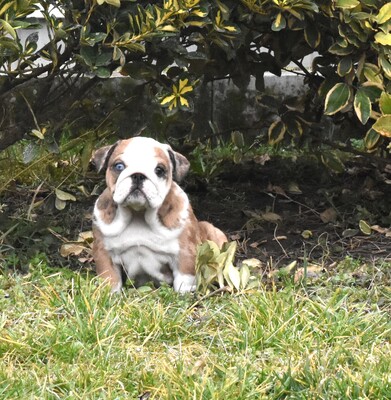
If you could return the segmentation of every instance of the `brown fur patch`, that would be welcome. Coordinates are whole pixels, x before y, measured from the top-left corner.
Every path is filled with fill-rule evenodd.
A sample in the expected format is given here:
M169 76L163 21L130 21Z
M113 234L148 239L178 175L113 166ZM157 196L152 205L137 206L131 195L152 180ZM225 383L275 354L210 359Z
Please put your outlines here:
M97 208L99 209L101 218L106 224L110 224L113 220L115 216L117 210L117 206L114 202L109 188L106 188L102 194L99 197L97 201Z
M169 158L164 150L160 148L155 148L155 154L157 163L160 163L164 165L169 173L170 176L171 174L171 169L172 169L170 160L169 159Z
M119 174L112 170L112 165L116 162L120 160L120 157L124 152L126 148L132 140L133 139L126 139L128 140L123 140L119 142L110 158L108 162L108 166L106 172L106 182L112 193L114 189L116 181L117 181Z
M99 229L95 226L93 226L93 231L94 239L92 252L95 263L97 275L108 281L111 287L116 287L122 282L122 278L120 269L114 265L110 256L106 249L104 247L103 238L102 234Z
M184 274L195 275L195 266L197 245L201 243L201 239L197 220L190 206L189 207L189 217L185 227L179 238L179 242L180 250L178 263L179 265L179 271Z
M197 246L207 240L213 241L221 248L224 243L228 241L227 237L222 231L205 221L198 222L190 205L189 208L189 217L186 225L179 239L180 248L179 259L179 271L185 274L190 274L195 275L195 267Z
M228 241L228 240L225 234L219 229L214 226L208 222L204 221L200 221L199 223L198 221L199 230L200 232L201 242L205 242L206 240L210 240L214 242L221 248L224 243Z
M181 221L180 218L180 214L183 209L184 205L184 201L182 196L178 195L178 190L176 184L172 184L171 188L158 212L158 216L160 221L163 225L169 229L174 229L179 227Z

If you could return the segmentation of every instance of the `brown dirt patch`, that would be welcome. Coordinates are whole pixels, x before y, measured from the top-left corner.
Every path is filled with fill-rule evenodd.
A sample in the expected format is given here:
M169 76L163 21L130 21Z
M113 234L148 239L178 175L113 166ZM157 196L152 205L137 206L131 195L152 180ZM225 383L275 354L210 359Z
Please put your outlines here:
M262 166L255 163L240 165L226 164L218 177L209 183L190 176L184 187L189 195L198 218L208 220L226 232L229 237L239 243L238 259L256 257L265 262L273 261L274 267L287 265L290 261L307 259L311 261L330 264L347 256L369 260L379 258L391 262L391 239L386 235L391 224L390 206L391 187L389 174L370 167L350 166L344 174L332 175L321 166L316 165L311 161L302 160L297 162L275 159ZM43 187L37 192L36 187L27 188L16 184L0 195L0 262L13 263L12 267L25 270L29 261L37 252L46 254L52 264L78 268L82 266L77 257L64 258L58 253L63 240L75 240L80 232L89 230L91 226L91 213L96 196L85 196L70 187L68 191L75 193L78 201L69 203L65 210L59 212L54 206L54 195ZM385 229L382 234L374 230L370 236L364 235L359 229L359 220L364 220L370 225L377 225ZM102 186L102 178L91 173L82 183L90 192L97 184ZM38 207L31 207L34 202Z

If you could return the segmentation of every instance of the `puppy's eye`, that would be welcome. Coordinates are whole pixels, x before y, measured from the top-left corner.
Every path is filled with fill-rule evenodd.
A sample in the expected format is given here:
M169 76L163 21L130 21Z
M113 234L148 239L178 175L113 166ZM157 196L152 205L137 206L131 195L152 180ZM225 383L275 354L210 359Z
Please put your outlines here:
M125 164L121 162L118 162L114 164L113 167L115 171L120 172L124 170L125 168Z
M161 178L165 176L166 172L165 168L161 166L157 166L155 169L155 174L160 178Z

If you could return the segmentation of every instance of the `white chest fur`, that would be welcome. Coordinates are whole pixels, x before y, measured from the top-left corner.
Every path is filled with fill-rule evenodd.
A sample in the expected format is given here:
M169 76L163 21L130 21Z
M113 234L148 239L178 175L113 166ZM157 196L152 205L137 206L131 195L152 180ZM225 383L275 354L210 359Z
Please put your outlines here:
M167 265L172 271L174 276L178 269L179 237L183 228L169 229L162 225L158 218L157 214L152 210L148 210L142 215L136 214L122 207L118 207L115 217L110 224L104 223L100 217L100 211L95 208L95 222L102 233L105 248L110 254L114 264L123 268L129 278L133 278L140 274L146 274L160 281L165 281L172 284L172 280L168 275L161 272L162 268Z

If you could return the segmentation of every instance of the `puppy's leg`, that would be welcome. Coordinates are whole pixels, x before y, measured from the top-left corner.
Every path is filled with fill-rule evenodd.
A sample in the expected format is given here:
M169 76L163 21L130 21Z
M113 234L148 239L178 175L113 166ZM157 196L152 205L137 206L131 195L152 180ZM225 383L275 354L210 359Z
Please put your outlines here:
M174 291L182 293L194 291L196 290L195 263L196 255L195 248L187 248L185 247L180 250L178 261L178 267L173 269L174 280L173 283Z
M97 275L101 277L110 284L112 292L120 292L122 288L123 283L122 278L122 273L121 269L117 266L113 264L112 260L109 254L104 247L102 235L100 231L94 225L93 230L94 240L92 252L95 263Z
M199 224L201 238L201 242L203 242L207 240L210 240L216 243L219 247L221 250L221 248L225 242L229 242L225 234L219 229L214 226L208 222L204 221L200 221Z

